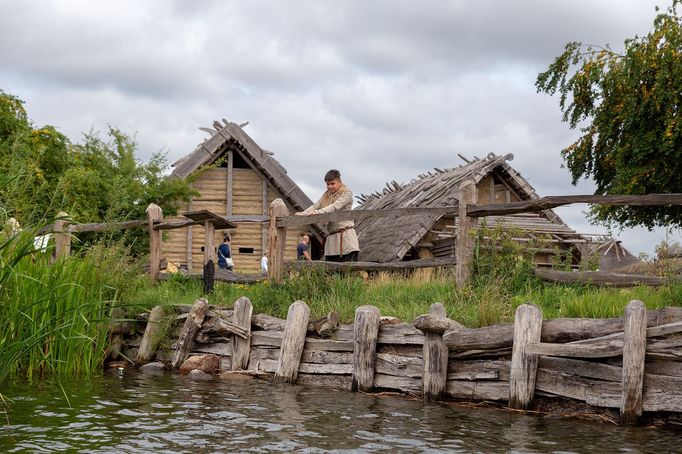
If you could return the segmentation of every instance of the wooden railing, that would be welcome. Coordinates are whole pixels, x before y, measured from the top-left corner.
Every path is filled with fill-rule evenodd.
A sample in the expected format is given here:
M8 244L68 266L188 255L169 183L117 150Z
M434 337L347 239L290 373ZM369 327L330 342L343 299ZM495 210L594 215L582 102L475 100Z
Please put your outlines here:
M458 286L469 282L473 257L473 239L470 233L474 219L479 217L496 216L528 212L538 212L562 206L579 203L595 204L607 206L647 206L682 205L682 194L616 195L586 195L550 196L524 201L499 204L476 205L471 202L475 200L476 185L472 182L464 182L459 189L459 204L450 206L438 207L406 208L337 211L332 213L303 216L298 215L290 216L283 201L279 199L273 201L270 212L270 222L269 277L276 282L281 282L284 269L284 246L286 239L286 228L290 227L352 220L356 221L368 218L389 217L409 215L446 215L458 218L458 234L456 239L454 264L456 268L456 278ZM333 269L360 270L368 271L388 269L387 264L373 264L366 262L358 262L354 264L338 264L327 262L309 262L300 264L290 264L295 268L311 266L323 266ZM581 279L585 281L591 277L604 281L605 277L603 273L599 275L565 276L553 277L560 280ZM403 268L418 268L422 263L411 266L404 262L399 262ZM660 280L653 279L654 285L660 285ZM277 212L272 211L277 203ZM434 264L430 266L442 266L442 264Z

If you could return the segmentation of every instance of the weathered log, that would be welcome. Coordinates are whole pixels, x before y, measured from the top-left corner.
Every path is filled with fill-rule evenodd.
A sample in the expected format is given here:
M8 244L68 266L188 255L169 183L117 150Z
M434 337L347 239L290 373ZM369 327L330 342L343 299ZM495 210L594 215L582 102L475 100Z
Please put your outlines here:
M509 395L509 383L502 381L480 381L458 380L448 380L446 392L449 397L457 399L482 400L499 401L504 401L508 399Z
M564 271L538 268L534 268L533 272L536 276L546 281L556 283L583 284L588 284L600 286L624 288L622 287L634 287L639 285L656 286L669 285L669 280L667 277L627 274L602 271Z
M62 211L58 213L53 229L55 236L55 259L58 260L70 256L71 240L71 236L68 232L69 223L70 223L68 214Z
M161 338L162 327L161 322L165 316L165 309L161 306L155 306L151 311L138 352L136 363L139 366L146 364L153 358Z
M247 339L250 326L248 329L223 319L217 316L206 316L197 335L197 340L201 334L204 338L227 337L235 336L242 339Z
M158 205L151 203L146 209L148 225L148 229L150 237L150 269L149 273L151 281L157 281L159 273L159 263L162 253L162 240L160 231L154 229L154 223L163 220L163 215L162 210Z
M400 324L388 325L380 325L377 341L378 344L403 345L417 345L421 347L424 341L424 335L411 324L405 323L398 323Z
M503 204L494 204L468 207L466 215L474 217L498 216L518 213L542 211L565 205L579 203L599 204L605 206L623 205L640 206L673 205L682 205L682 194L649 194L647 195L580 195L558 196L549 196L528 200Z
M379 331L379 323L380 315L379 311L375 306L364 305L357 308L355 313L354 334L353 374L351 386L352 391L362 391L367 392L372 389L374 382L374 377L376 357L376 348Z
M306 334L309 317L309 309L306 303L302 301L296 301L289 307L287 319L281 343L280 355L278 365L273 380L276 383L296 383L299 364L306 340Z
M536 375L538 360L538 356L528 353L529 344L540 342L542 323L542 313L535 305L523 304L516 309L514 328L514 338L510 373L509 394L509 406L518 409L527 409L531 405L535 389Z
M246 369L248 367L250 351L251 333L251 321L253 309L251 302L247 297L241 297L234 303L233 321L233 325L239 327L244 333L244 337L233 336L232 341L232 370Z
M429 401L441 400L445 395L448 367L448 349L442 339L442 335L431 331L426 331L423 349L424 366L423 371L423 399L428 402ZM436 303L430 306L429 316L436 321L446 321L446 310L442 303Z
M585 318L548 320L543 322L541 337L542 342L560 343L602 337L623 331L623 317L605 319L591 319ZM452 351L504 348L512 346L513 336L513 324L499 324L475 329L466 328L449 330L444 333L443 339ZM652 327L682 321L682 308L674 307L668 307L647 312L647 326Z
M456 282L458 287L464 286L469 282L473 257L473 239L470 234L471 229L475 228L477 219L467 216L467 204L476 204L477 200L477 192L476 183L472 180L468 180L461 183L459 187L458 205L459 209L457 222L458 226L455 249L456 261Z
M180 335L178 339L178 345L175 352L171 366L174 370L178 368L186 358L192 346L195 337L204 319L209 306L207 300L203 298L196 300L184 324Z
M294 270L299 270L313 268L324 268L331 271L390 271L425 268L445 266L450 266L456 264L456 258L452 257L443 257L439 258L410 260L408 261L390 262L385 262L381 263L375 262L340 262L318 261L288 261L285 265L287 269Z
M531 355L541 355L561 357L588 358L607 358L622 355L623 349L623 344L622 340L614 340L613 342L596 345L573 344L571 343L566 344L544 343L533 343L527 346L526 352Z
M203 266L203 273L202 277L204 294L208 294L212 292L214 288L215 272L215 266L213 260L209 259Z
M284 263L284 256L286 241L286 236L287 232L285 227L277 227L277 217L288 216L289 212L283 200L278 198L274 200L271 204L269 212L270 220L269 231L268 277L275 283L282 283Z
M642 413L642 394L644 379L644 371L646 348L646 308L642 302L633 299L627 306L625 312L625 319L623 353L622 399L620 407L620 417L621 423L629 425L636 424Z
M613 408L619 408L621 397L621 387L619 383L599 380L572 375L555 370L542 369L538 368L535 386L536 390L551 395L565 397L583 401L591 405Z
M411 215L430 215L441 216L443 215L456 216L458 212L458 208L455 204L454 206L434 207L423 207L380 209L356 210L345 210L307 216L292 216L283 218L277 221L277 227L290 227L314 224L325 224L329 222L336 222L350 220L358 221L362 219L371 218L391 217Z
M376 358L375 369L375 373L380 373L386 375L391 375L415 378L422 378L424 367L424 360L420 358L391 353L379 353L378 351Z

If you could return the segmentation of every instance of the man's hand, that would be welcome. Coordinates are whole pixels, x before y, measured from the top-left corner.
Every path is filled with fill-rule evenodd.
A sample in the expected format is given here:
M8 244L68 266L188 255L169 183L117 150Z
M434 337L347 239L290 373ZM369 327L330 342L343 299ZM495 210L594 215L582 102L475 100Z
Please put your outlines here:
M314 214L318 214L315 212L298 212L294 214L297 216L309 216Z

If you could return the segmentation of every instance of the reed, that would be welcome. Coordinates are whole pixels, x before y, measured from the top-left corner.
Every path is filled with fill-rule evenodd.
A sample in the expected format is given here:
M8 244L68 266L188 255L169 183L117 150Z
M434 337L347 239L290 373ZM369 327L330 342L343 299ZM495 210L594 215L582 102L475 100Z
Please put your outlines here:
M29 379L51 375L89 374L101 370L107 343L106 325L111 307L118 304L117 296L125 275L126 261L121 261L116 248L93 247L81 256L74 256L52 263L50 251L35 251L33 244L35 230L25 230L15 235L5 235L0 246L0 382L9 377L25 376Z

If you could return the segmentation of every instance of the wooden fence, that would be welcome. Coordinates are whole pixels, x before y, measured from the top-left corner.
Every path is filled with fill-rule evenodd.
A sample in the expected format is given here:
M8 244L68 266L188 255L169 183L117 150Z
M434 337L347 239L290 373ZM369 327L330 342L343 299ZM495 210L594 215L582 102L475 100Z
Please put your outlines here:
M190 219L164 223L162 208L152 203L146 210L148 219L111 223L75 224L68 222L68 214L61 212L51 229L44 229L43 233L51 231L55 234L56 257L61 257L69 254L72 234L82 232L98 232L122 229L147 227L150 237L150 278L155 281L159 279L159 264L163 253L162 248L161 231L188 227L192 225L204 225L206 230L204 250L204 264L215 260L215 244L214 233L216 229L235 228L240 221L269 222L269 264L268 277L276 283L281 282L286 267L297 268L312 266L324 266L331 269L378 271L455 265L457 285L464 285L470 278L473 255L473 239L470 234L475 218L488 216L540 211L574 203L588 203L604 205L627 205L642 206L665 205L682 205L682 194L654 194L639 196L606 196L584 195L544 197L526 201L503 204L475 205L471 203L475 198L475 185L470 183L461 185L458 205L441 207L403 208L380 210L353 210L306 216L290 216L285 204L281 199L275 199L270 206L269 221L264 221L262 216L235 216L227 218L218 216L207 211L185 213ZM327 262L299 263L284 263L287 227L326 223L332 221L357 220L372 217L402 215L424 214L457 216L458 234L455 250L456 256L444 259L425 259L408 262L382 263L359 262L342 264ZM668 281L640 277L628 280L620 276L598 275L556 272L551 275L539 273L541 277L561 282L580 280L585 283L591 281L608 285L630 285L634 282L642 282L651 285L662 285Z
M307 384L366 392L392 390L432 400L496 401L517 409L531 409L537 396L566 398L598 407L618 409L622 424L637 424L643 412L682 412L682 308L669 308L647 311L640 301L631 301L621 319L560 319L544 321L537 306L526 304L518 306L514 323L469 329L446 317L443 305L434 303L429 313L418 317L410 324L381 316L376 306L357 307L354 324L339 325L329 338L323 338L312 331L307 304L298 300L290 306L287 319L283 320L263 314L252 314L251 302L242 296L232 310L209 307L206 300L198 300L190 311L174 318L183 325L176 328L177 342L168 349L160 349L155 356L177 369L188 356L211 354L220 357L220 369L268 377L277 382ZM142 365L152 358L158 342L157 328L165 310L154 308L142 339L128 339L126 354Z

